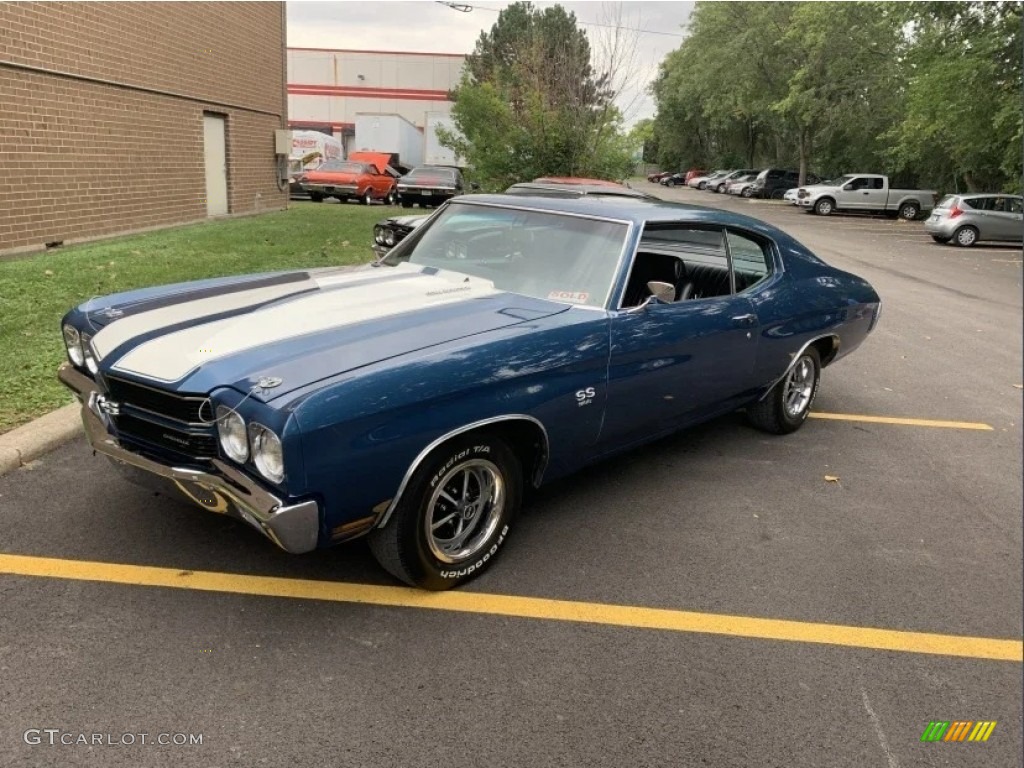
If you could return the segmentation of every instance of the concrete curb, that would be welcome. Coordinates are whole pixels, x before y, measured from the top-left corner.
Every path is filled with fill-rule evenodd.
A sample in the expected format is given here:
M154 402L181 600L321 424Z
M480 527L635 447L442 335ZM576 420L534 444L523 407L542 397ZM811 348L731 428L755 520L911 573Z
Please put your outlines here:
M51 451L80 434L83 430L80 414L81 405L76 402L56 410L0 436L0 475L18 468Z

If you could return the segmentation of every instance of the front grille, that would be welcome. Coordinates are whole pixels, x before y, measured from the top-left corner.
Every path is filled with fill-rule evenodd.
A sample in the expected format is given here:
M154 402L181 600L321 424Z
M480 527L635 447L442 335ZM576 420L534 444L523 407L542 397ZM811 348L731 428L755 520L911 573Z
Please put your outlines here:
M117 402L128 405L171 419L191 424L202 424L213 420L213 415L208 406L200 411L207 398L200 395L181 395L166 392L117 378L107 377L107 384L111 398Z
M163 449L194 458L209 458L217 456L217 439L211 431L199 432L169 427L123 412L113 419L118 432L131 439L136 439Z

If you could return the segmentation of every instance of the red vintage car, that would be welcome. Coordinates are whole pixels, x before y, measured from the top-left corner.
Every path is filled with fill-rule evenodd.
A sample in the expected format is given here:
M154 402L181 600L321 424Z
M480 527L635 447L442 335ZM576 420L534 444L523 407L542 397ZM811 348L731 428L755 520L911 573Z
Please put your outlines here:
M392 206L397 202L397 173L389 167L390 155L385 153L357 152L350 154L348 160L330 160L315 170L306 172L299 182L301 189L315 202L321 202L328 197L334 197L343 202L353 198L368 206L374 200L381 200Z

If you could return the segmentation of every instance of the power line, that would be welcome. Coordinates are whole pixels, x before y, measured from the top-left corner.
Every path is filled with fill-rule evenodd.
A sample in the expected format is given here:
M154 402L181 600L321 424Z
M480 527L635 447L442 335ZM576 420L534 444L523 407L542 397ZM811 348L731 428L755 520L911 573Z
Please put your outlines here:
M591 22L582 21L577 19L577 23L588 26L616 29L641 33L676 37L681 39L687 37L680 33L674 33L662 31ZM467 13L473 10L482 10L499 13L502 10L484 6L449 2L442 0L436 0L438 3L463 13Z

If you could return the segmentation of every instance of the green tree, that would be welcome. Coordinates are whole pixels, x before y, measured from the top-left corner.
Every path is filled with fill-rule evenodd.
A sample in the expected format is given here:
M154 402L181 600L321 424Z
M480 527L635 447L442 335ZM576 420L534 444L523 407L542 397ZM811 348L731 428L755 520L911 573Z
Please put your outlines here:
M615 95L609 87L610 73L595 73L592 67L590 46L585 32L578 28L575 16L559 6L539 10L527 2L516 2L502 11L491 30L480 35L473 53L468 57L462 80L452 94L454 122L462 136L442 133L441 142L457 151L474 169L475 176L488 188L502 188L513 182L544 175L566 175L622 178L631 166L629 146L622 133L621 116L612 103Z
M965 185L970 191L1021 190L1022 106L1021 56L1022 52L1021 3L999 2L910 3L903 10L906 15L905 62L906 93L905 116L886 134L893 146L890 157L899 169L919 170L932 183L944 187Z

